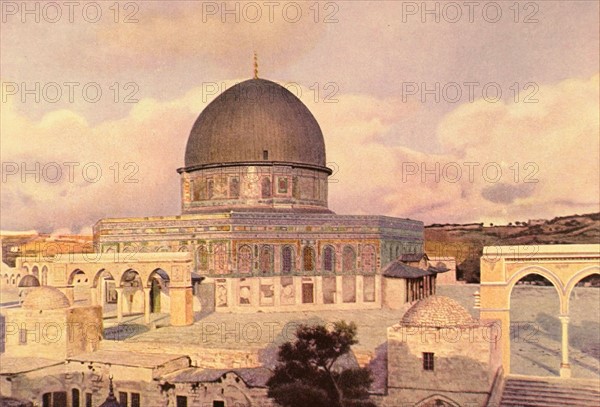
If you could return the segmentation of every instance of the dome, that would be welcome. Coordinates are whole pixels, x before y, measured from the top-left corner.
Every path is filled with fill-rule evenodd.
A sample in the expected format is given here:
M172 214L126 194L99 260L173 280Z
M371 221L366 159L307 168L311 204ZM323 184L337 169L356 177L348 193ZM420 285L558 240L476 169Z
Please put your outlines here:
M21 306L26 309L47 310L65 308L71 307L68 299L61 291L56 288L47 286L37 287L31 289L25 298Z
M39 287L40 285L39 280L33 275L25 275L21 280L18 285L19 288L34 287Z
M279 84L263 79L250 79L235 85L221 94L204 109L193 126L187 144L185 156L185 167L180 172L227 165L273 163L289 163L322 170L331 173L326 167L325 145L322 132L316 120L310 111L295 95Z
M466 309L453 299L442 296L430 296L415 303L404 315L400 324L407 326L418 326L442 328L451 327L472 326L476 324L475 320Z

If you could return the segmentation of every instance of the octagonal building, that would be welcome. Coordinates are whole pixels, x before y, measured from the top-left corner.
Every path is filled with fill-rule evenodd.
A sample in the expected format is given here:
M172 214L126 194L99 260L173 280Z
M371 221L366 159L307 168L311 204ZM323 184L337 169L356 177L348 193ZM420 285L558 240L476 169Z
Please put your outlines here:
M193 126L187 144L183 166L177 170L181 177L181 196L182 212L181 216L109 219L100 220L94 227L94 238L99 250L105 253L189 252L193 260L189 288L192 298L204 309L220 311L284 311L335 308L378 308L385 305L385 279L381 271L387 265L404 254L421 252L423 245L423 222L384 216L359 216L337 215L328 208L328 178L332 172L327 166L324 138L318 122L306 106L288 90L272 81L254 78L235 85L214 99L200 114Z

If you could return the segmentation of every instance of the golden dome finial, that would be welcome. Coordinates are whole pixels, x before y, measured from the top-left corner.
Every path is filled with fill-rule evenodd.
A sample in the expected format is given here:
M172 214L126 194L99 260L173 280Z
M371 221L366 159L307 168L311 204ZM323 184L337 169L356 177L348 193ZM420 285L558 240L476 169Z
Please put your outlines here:
M258 59L256 51L254 51L254 79L258 79Z

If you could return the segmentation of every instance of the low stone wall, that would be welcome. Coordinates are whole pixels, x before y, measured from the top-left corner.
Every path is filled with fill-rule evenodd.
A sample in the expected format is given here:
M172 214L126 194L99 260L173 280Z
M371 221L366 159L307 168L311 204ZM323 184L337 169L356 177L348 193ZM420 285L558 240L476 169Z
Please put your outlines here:
M205 368L228 369L258 367L262 366L260 359L260 348L248 348L239 350L219 348L206 348L195 345L189 345L173 343L151 342L104 341L101 344L101 348L105 350L116 351L124 351L165 354L186 355L190 357L192 365Z

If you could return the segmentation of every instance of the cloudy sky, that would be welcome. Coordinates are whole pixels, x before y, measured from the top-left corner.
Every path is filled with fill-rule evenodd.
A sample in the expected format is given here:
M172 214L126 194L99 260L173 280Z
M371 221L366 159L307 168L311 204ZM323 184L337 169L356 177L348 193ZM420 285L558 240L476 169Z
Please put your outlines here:
M2 2L0 77L2 84L1 119L1 229L86 232L102 217L177 215L180 210L178 167L182 167L186 141L195 118L220 91L252 76L252 51L259 53L259 76L281 83L298 95L315 115L325 135L328 164L336 170L330 182L330 208L341 214L379 214L418 219L427 222L504 222L599 211L599 2L593 1L490 2L425 2L380 1L226 2L174 1L88 2Z

